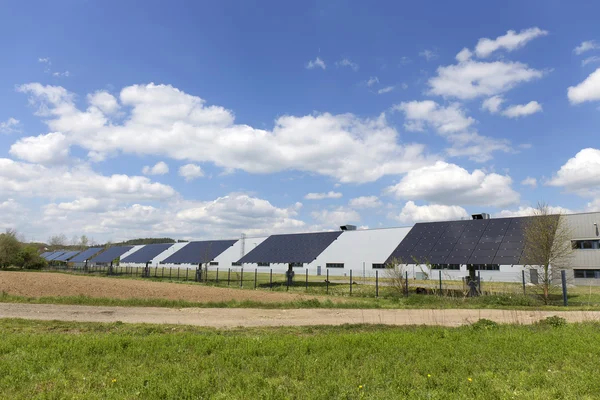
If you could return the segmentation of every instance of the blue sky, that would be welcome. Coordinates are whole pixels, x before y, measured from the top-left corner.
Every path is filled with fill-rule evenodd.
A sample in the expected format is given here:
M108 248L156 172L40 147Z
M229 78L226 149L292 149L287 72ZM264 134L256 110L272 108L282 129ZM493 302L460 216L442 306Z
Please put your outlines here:
M600 209L600 147L598 143L600 120L600 5L590 2L575 5L557 1L504 2L484 5L480 2L345 2L339 1L289 2L167 2L65 1L5 2L0 7L0 44L4 57L0 72L0 228L16 228L28 239L42 240L54 234L87 235L99 241L145 236L207 238L332 229L345 222L371 228L414 224L419 221L462 218L473 212L488 212L496 216L525 214L540 200L574 213Z

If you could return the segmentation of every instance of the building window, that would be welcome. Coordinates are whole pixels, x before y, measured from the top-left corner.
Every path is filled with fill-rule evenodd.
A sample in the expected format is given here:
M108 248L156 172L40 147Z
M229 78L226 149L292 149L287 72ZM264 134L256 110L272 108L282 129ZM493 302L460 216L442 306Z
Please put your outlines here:
M344 268L344 263L326 263L326 268Z
M373 269L382 269L386 268L386 264L382 263L373 263L372 266Z
M600 249L600 240L572 240L572 245L573 249Z
M290 263L289 265L292 267L303 267L304 265L304 263L301 263L298 262L294 263Z
M460 270L460 264L432 264L431 267L433 269L441 269L456 270Z
M212 266L218 266L219 264L219 262L218 262L212 261L214 262L210 262L209 265Z
M270 265L270 263L268 262L259 262L257 263L258 267L269 267Z
M232 264L230 265L235 266L242 266L242 263L238 262L232 262Z
M591 279L600 279L600 270L596 269L595 270L589 269L574 269L574 277L576 278Z
M475 270L481 270L494 271L498 271L501 269L500 268L499 264L475 264L473 266Z

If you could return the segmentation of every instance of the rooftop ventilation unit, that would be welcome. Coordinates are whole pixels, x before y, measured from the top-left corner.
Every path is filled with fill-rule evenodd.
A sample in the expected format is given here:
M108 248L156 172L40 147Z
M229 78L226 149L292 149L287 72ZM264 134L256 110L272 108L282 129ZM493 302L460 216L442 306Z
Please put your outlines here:
M344 225L339 228L343 231L354 231L356 230L356 226L354 225Z
M490 215L487 213L482 213L478 214L473 214L472 217L473 220L484 219L490 219Z

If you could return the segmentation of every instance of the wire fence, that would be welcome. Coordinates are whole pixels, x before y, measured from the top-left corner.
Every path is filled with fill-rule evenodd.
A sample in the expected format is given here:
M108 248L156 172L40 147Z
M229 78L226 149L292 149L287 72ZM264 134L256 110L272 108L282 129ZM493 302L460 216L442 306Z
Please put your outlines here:
M337 270L335 275L326 269L320 273L304 268L294 268L292 276L266 268L246 268L242 267L226 268L211 267L207 268L184 268L156 265L141 266L137 265L62 265L49 266L47 270L79 274L97 275L121 278L133 278L164 281L185 282L194 282L221 287L278 291L302 292L311 294L365 297L393 297L414 295L439 295L453 297L471 297L491 295L530 295L538 293L537 285L532 280L532 275L527 271L511 272L509 276L500 276L502 281L498 280L498 274L485 276L487 271L479 271L473 276L458 276L455 271L432 270L427 276L412 276L406 271L398 271L391 269L381 269L367 275L362 271L346 270L342 276Z

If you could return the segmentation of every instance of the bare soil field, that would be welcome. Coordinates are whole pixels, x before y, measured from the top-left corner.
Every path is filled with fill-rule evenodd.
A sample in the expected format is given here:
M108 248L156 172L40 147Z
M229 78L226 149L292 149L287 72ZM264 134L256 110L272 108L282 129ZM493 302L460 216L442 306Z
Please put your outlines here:
M325 325L360 324L457 326L474 323L483 317L500 323L523 324L531 324L549 316L560 316L571 322L596 321L600 320L600 312L588 311L568 311L564 312L550 311L494 310L439 309L435 310L410 310L310 309L242 309L186 308L182 309L143 307L116 307L40 304L22 304L0 303L0 318L20 318L36 320L57 320L77 322L111 322L191 325L218 328Z
M56 273L32 272L14 272L0 271L0 290L12 295L31 297L87 296L97 298L132 299L157 299L182 300L193 302L249 301L270 302L285 302L312 299L316 298L320 300L331 299L326 297L289 293L260 291L220 288L202 285L148 281L129 279L119 279L104 277L85 276ZM330 298L334 301L343 301L343 299Z

